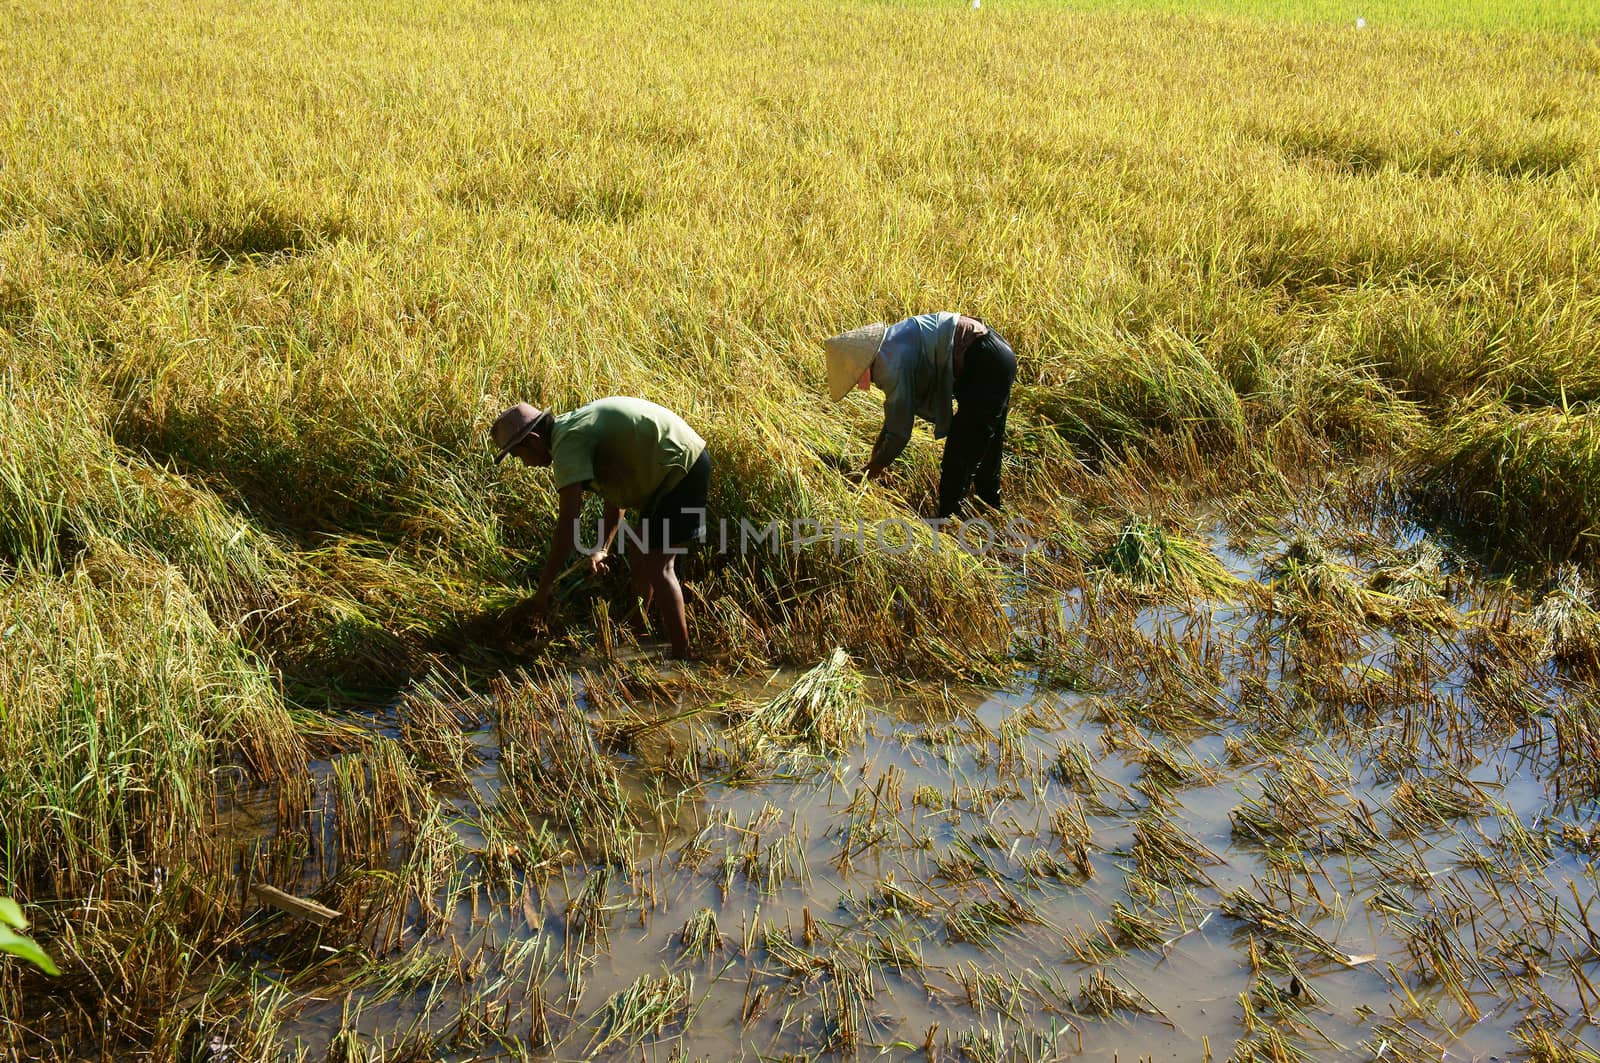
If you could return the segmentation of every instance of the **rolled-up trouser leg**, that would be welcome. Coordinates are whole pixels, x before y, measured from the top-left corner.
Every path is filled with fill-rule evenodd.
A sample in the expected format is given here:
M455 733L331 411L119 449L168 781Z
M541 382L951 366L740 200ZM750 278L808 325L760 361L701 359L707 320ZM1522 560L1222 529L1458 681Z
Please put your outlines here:
M999 479L1010 393L1016 372L1015 355L999 334L992 329L967 351L962 373L955 385L956 408L942 461L939 495L939 517L955 516L976 476L976 490L981 501L998 508L1000 495Z

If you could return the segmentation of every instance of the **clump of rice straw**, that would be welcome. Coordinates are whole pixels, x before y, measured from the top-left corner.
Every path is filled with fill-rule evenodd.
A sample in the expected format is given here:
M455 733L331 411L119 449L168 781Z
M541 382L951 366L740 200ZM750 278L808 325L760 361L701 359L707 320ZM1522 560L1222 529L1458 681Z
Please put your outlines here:
M866 714L859 697L860 678L845 650L836 647L828 658L799 677L787 690L754 708L730 730L730 737L739 745L759 753L775 746L803 747L817 754L840 753L861 738L865 730Z
M1541 659L1594 668L1600 663L1600 612L1593 607L1594 591L1578 567L1568 562L1561 567L1552 587L1527 614L1526 625L1539 641L1539 655Z
M1244 584L1226 568L1204 544L1167 531L1155 522L1135 516L1125 524L1114 544L1091 560L1090 566L1122 578L1135 590L1148 593L1226 600L1237 598Z

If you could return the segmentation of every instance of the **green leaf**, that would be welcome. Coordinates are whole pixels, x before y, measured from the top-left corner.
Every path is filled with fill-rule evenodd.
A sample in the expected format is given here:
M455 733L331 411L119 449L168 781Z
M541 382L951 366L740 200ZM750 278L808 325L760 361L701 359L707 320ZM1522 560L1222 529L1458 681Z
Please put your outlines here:
M29 962L50 975L59 975L60 971L46 953L31 939L18 935L7 929L0 928L0 952L13 954Z
M18 930L26 929L28 923L19 906L11 897L0 897L0 922L13 929Z

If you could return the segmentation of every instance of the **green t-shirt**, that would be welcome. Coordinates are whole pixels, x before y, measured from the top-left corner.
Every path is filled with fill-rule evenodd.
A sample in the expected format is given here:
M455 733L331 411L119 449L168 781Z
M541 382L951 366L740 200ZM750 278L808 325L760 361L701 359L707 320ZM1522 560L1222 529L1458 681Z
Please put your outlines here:
M649 510L657 500L679 483L704 451L705 441L674 413L649 401L630 397L613 397L598 400L555 418L551 445L553 477L557 490L576 483L586 484L607 502L623 508Z

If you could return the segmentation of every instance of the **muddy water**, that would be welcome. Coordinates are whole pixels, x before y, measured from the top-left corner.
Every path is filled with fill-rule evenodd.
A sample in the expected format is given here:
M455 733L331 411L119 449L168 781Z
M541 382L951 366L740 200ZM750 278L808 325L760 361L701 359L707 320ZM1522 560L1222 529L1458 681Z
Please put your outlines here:
M1066 595L1063 631L1083 633L1104 671L1076 691L1031 681L989 695L918 697L870 683L871 734L843 756L799 761L780 777L739 786L706 778L648 817L635 869L571 860L555 875L479 882L470 856L432 920L412 901L399 946L296 996L281 1034L316 1059L340 1029L394 1049L408 1034L425 1055L458 1058L802 1058L830 1054L921 1058L930 1029L938 1058L1003 1059L1309 1059L1518 1058L1518 1024L1575 1045L1596 1043L1585 980L1600 976L1593 864L1558 835L1593 826L1594 802L1567 793L1548 719L1584 688L1548 663L1530 667L1516 687L1538 710L1492 726L1474 698L1473 660L1501 669L1470 637L1496 599L1457 578L1448 599L1459 626L1421 633L1369 625L1339 650L1337 671L1351 679L1335 699L1310 698L1299 638L1262 605L1141 606L1112 645L1082 591ZM692 974L687 1003L659 1032L605 1041L605 1004L641 975ZM467 854L483 843L475 821L502 785L492 730L469 735L483 759L463 785L445 789L452 834ZM1286 798L1278 780L1310 769L1324 780L1322 801L1273 844L1238 823ZM1165 823L1204 856L1191 879L1146 874L1137 832ZM704 959L684 957L678 929L702 907L715 912L724 946ZM1086 876L1053 824L1065 809L1081 816L1091 835ZM603 884L599 942L577 940L573 902ZM1218 536L1212 547L1239 576L1258 578L1272 542L1232 551ZM1092 756L1092 792L1054 769L1063 748L1079 745ZM553 1046L529 1049L534 994L543 994ZM1292 926L1253 923L1229 897L1254 896ZM1102 978L1123 989L1123 1005L1101 1015L1086 991ZM728 683L738 697L770 697L795 677ZM1117 933L1111 920L1133 911L1151 928L1145 937ZM638 802L648 802L650 768L635 764L626 773ZM1299 706L1267 721L1252 705L1275 696ZM1172 675L1196 677L1183 713L1168 711L1186 692ZM963 921L986 910L1012 913L998 924ZM1444 778L1444 804L1416 797ZM426 975L393 977L408 962Z

